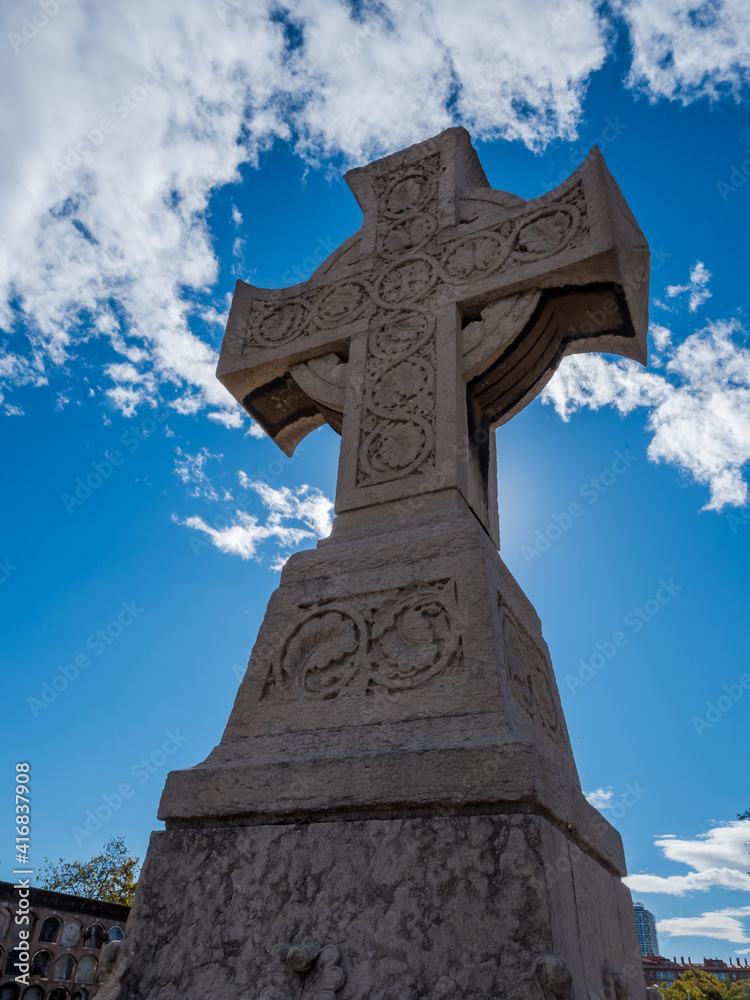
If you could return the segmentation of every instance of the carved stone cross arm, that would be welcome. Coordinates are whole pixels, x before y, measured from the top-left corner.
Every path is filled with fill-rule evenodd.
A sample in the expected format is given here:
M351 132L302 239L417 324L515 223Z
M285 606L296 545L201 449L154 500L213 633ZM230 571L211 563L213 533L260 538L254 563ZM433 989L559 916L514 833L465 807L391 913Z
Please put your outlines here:
M452 128L433 138L345 175L363 211L363 227L326 260L306 283L271 291L238 281L217 371L219 379L288 455L308 432L326 422L343 435L336 500L337 512L450 488L460 491L494 539L497 535L493 431L530 402L544 387L566 354L602 351L646 362L649 251L647 243L596 147L565 183L542 197L528 201L490 187L465 129Z

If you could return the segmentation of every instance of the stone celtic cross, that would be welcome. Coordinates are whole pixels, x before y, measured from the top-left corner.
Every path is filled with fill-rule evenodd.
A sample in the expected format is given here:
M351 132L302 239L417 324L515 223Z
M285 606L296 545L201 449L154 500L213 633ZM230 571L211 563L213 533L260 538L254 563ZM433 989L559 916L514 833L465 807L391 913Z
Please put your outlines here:
M337 512L457 487L493 538L497 537L493 431L539 394L565 354L597 350L645 361L648 255L646 242L596 147L571 178L551 193L530 201L490 188L466 130L454 127L432 139L348 173L346 179L364 212L363 227L320 265L309 281L281 290L260 289L238 280L217 373L222 382L288 455L309 431L326 422L343 435L336 500Z
M582 794L550 657L537 613L498 554L493 432L539 393L565 354L597 350L645 359L649 255L645 240L597 149L557 190L531 201L489 187L466 131L454 129L346 175L364 213L362 228L329 257L307 282L277 291L237 285L218 368L221 381L289 455L306 432L326 422L343 435L332 536L290 557L271 596L222 739L204 762L169 775L159 809L166 828L152 838L127 930L134 956L108 994L154 1000L172 993L279 1000L323 998L569 1000L646 1000L620 837Z

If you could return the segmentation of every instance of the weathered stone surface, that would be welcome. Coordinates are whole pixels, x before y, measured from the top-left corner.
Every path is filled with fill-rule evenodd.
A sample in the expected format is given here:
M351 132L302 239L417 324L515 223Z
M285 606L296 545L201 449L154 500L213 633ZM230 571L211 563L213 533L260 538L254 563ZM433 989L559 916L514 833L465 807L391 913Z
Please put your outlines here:
M171 831L154 835L128 930L142 941L139 960L126 983L130 996L159 996L161 1000L293 1000L302 997L325 997L313 956L328 951L329 993L348 1000L498 1000L605 997L605 974L615 974L634 998L643 992L640 964L633 961L635 929L619 922L616 894L626 892L614 877L584 855L567 860L568 841L539 816L501 815L466 817L442 817ZM163 893L177 862L181 871L179 908ZM595 925L580 907L582 891L598 911ZM298 973L285 964L290 946L297 946Z
M168 830L152 839L127 934L108 987L115 1000L372 1000L646 1000L620 838L581 792L548 650L534 609L499 557L493 430L534 398L566 354L598 349L645 361L648 248L598 150L556 191L530 202L489 187L465 129L453 130L346 175L364 213L363 226L303 285L272 291L237 283L218 376L288 454L306 432L326 421L343 435L332 536L289 560L271 599L222 741L201 765L170 774L159 810Z

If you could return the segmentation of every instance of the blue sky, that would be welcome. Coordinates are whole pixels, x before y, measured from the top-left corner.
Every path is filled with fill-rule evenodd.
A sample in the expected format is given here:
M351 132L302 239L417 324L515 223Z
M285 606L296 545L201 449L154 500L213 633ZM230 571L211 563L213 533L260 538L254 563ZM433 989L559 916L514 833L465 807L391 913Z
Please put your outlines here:
M748 775L750 510L746 485L750 443L750 362L747 284L750 154L747 87L750 64L750 14L742 2L627 1L610 8L582 0L457 4L443 0L348 7L342 3L134 2L122 9L70 0L63 4L7 2L0 13L3 91L11 96L0 168L0 354L4 529L0 549L5 775L22 759L32 762L33 857L89 857L113 833L143 857L167 771L201 761L219 740L282 559L327 532L340 439L328 428L314 432L289 461L236 406L212 375L235 278L272 288L295 283L359 226L362 217L341 170L460 123L469 127L491 184L530 199L559 184L597 142L652 246L650 367L590 356L566 361L546 393L498 433L501 554L539 611L552 655L583 788L623 834L634 893L660 921L661 951L670 956L750 956L750 824L734 821L750 804ZM0 878L11 876L11 828L0 851ZM90 833L95 812L112 815Z

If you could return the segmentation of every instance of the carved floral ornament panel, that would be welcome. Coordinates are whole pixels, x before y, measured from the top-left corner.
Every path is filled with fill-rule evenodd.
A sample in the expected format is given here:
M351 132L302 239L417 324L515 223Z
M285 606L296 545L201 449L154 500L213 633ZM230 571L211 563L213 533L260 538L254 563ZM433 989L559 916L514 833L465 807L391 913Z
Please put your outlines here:
M300 616L283 638L269 673L261 698L277 701L318 700L373 694L377 691L394 693L452 680L464 669L455 580L443 580L394 590L361 595L344 602L336 601L300 607Z
M336 996L346 983L346 976L341 963L341 953L338 946L329 944L321 948L314 944L292 945L280 942L271 951L271 959L266 968L264 976L266 983L257 1000L336 1000Z
M369 335L363 410L358 456L357 485L363 486L381 483L425 471L435 464L436 351L435 318L416 311L406 311L389 317L387 322L378 323Z
M333 330L367 316L374 320L378 313L418 305L440 284L452 286L551 257L560 252L580 245L588 239L589 230L583 187L580 181L567 190L559 200L479 231L439 238L435 212L425 212L421 202L412 214L390 218L387 212L379 227L378 252L370 267L365 267L357 279L344 279L308 289L303 296L253 300L252 307L244 321L242 354L251 348L284 346L308 332ZM415 176L397 183L417 183Z
M544 731L554 740L561 741L560 723L554 695L549 679L551 668L548 659L523 626L501 600L507 667L512 687L518 700L530 718L540 723Z

